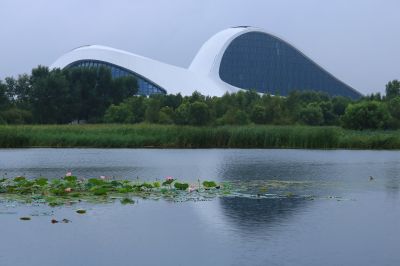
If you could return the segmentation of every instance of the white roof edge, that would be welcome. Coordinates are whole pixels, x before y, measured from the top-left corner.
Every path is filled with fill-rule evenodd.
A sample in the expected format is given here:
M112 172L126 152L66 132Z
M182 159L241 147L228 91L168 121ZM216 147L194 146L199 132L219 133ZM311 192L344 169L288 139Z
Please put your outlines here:
M197 74L187 69L171 65L121 50L99 45L91 45L77 48L60 57L57 61L52 64L50 68L64 68L74 62L84 60L94 60L106 62L119 66L146 78L167 91L169 93L175 94L180 93L183 95L191 95L195 90L205 95L211 95L220 96L227 92L210 79Z

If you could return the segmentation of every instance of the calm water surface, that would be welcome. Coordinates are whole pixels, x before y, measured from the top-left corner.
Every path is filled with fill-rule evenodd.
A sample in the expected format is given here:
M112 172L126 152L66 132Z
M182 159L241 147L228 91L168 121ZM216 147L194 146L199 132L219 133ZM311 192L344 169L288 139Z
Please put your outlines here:
M86 177L96 177L103 175L127 178L156 179L169 175L192 182L198 178L222 181L237 181L250 182L259 180L306 181L309 185L303 193L317 196L314 200L294 198L272 199L222 198L204 202L171 203L164 201L139 200L135 205L124 206L119 203L96 205L83 205L89 212L85 215L75 214L76 206L51 208L44 206L30 206L0 203L0 265L230 265L400 265L399 241L400 237L400 152L376 151L243 150L213 150L79 149L0 149L0 176L24 175L30 177L61 177L70 169L75 175ZM67 218L73 222L66 224L50 224L52 218L60 219ZM32 216L32 220L25 222L18 220L22 216Z

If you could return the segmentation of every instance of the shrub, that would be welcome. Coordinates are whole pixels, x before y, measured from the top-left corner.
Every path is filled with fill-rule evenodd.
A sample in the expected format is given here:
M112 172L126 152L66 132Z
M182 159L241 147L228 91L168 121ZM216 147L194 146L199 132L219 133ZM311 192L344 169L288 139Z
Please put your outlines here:
M323 123L324 119L323 115L322 110L319 105L318 105L314 103L310 103L305 107L301 108L299 114L299 120L303 123L307 125L320 125Z
M386 104L381 102L373 101L366 101L358 103L352 104L347 107L344 115L342 118L344 128L360 130L367 129L383 129L387 127L391 117Z

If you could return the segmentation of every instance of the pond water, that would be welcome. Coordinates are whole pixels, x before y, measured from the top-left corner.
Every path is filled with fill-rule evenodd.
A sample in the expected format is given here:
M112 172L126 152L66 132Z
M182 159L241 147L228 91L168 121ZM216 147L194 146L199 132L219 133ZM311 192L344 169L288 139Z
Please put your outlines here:
M195 181L199 178L219 181L240 182L250 184L271 180L285 181L306 185L288 188L297 195L313 195L313 199L297 197L258 199L235 197L217 198L209 201L173 203L162 200L139 200L133 205L122 205L118 202L103 204L83 203L79 206L51 207L0 202L0 265L203 265L400 265L400 254L398 244L400 236L400 151L330 151L308 150L224 150L218 149L188 150L132 149L2 149L0 153L0 176L59 177L70 171L80 177L97 177L103 175L124 178L153 180L167 176L172 176L184 181ZM59 220L66 218L72 222L53 224L49 222L54 218ZM75 212L77 207L84 207L88 212L82 215ZM23 216L32 216L30 221L18 220Z

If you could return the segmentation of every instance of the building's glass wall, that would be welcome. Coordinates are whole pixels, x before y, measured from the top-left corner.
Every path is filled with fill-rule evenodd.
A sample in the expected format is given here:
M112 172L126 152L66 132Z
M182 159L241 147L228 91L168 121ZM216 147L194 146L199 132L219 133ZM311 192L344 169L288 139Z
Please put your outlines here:
M105 62L94 60L83 60L72 63L67 68L74 67L82 67L93 68L106 67L111 70L112 78L117 78L125 76L132 76L136 78L138 85L138 94L141 95L162 94L166 94L166 91L155 84L133 72L118 66Z
M234 86L245 89L254 89L260 92L283 96L287 95L293 90L313 90L322 91L332 95L339 95L354 98L358 98L362 95L330 74L289 44L273 36L259 32L250 32L242 35L233 40L223 55L219 71L220 78L224 81Z

